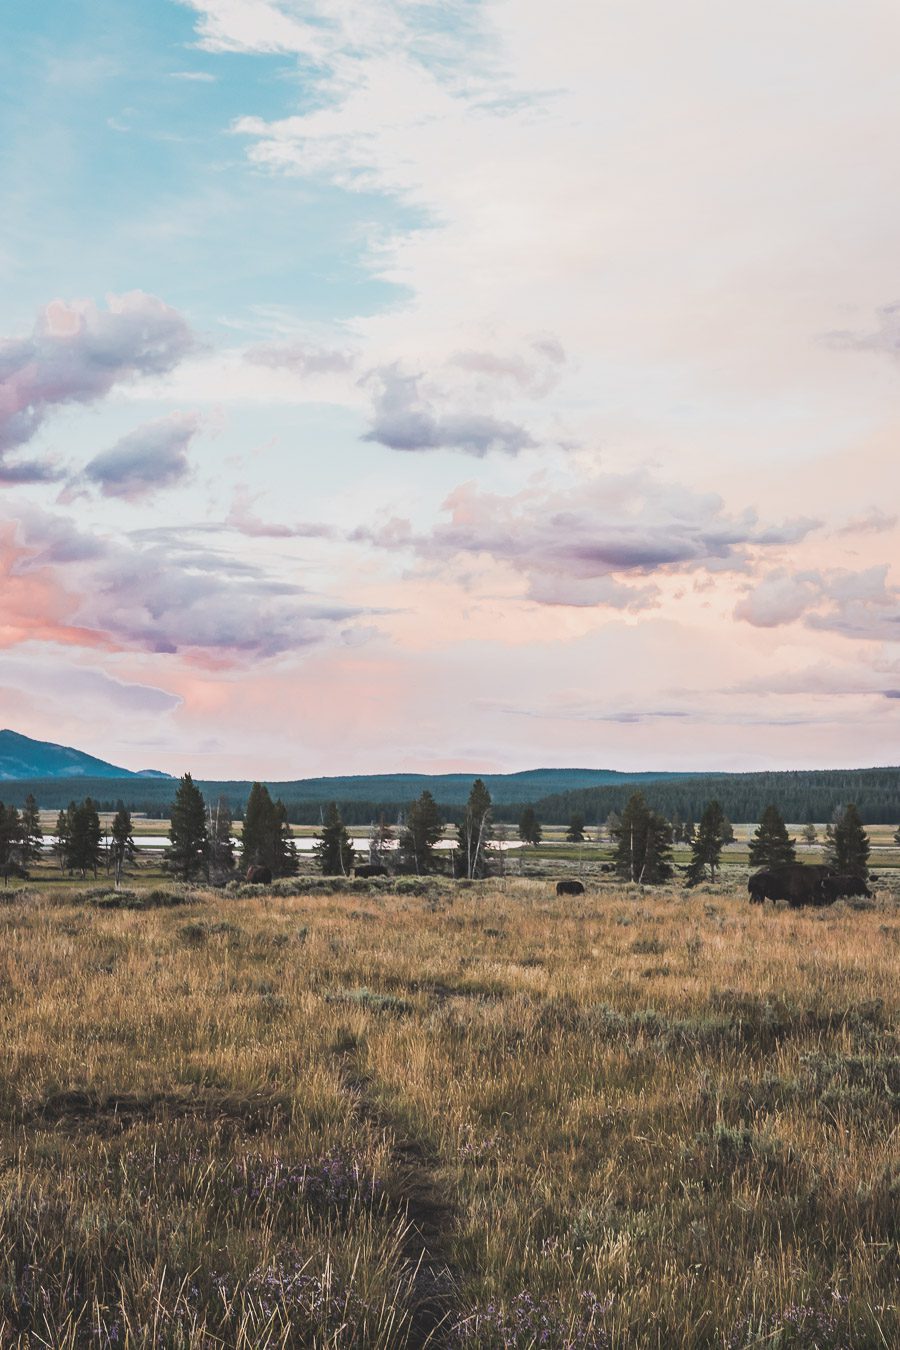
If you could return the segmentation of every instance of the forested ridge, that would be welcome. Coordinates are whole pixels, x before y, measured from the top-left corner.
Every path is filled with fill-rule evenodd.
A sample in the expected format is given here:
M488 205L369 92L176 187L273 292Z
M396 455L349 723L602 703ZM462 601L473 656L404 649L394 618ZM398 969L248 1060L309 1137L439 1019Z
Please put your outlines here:
M547 824L567 824L575 814L590 824L602 823L612 811L619 812L637 786L644 792L648 805L669 819L698 820L706 803L715 796L732 821L756 821L769 803L776 803L784 818L792 822L829 821L836 808L855 801L865 824L900 823L900 767L846 770L812 770L702 775L615 775L598 770L596 777L614 780L583 787L586 770L539 770L524 774L482 776L493 798L495 819L517 820L524 804L532 804L540 821ZM367 825L383 816L393 822L425 788L434 794L446 822L459 822L474 774L450 775L382 775L266 783L273 796L282 800L292 824L319 825L328 802L336 801L346 825ZM3 784L2 793L12 803L32 792L42 809L64 809L72 799L90 795L103 810L112 810L120 799L133 811L166 818L177 786L172 780L147 778L99 779L79 778L20 780ZM223 797L237 817L242 815L252 784L248 781L197 781L207 801ZM548 779L575 783L567 789L540 793Z

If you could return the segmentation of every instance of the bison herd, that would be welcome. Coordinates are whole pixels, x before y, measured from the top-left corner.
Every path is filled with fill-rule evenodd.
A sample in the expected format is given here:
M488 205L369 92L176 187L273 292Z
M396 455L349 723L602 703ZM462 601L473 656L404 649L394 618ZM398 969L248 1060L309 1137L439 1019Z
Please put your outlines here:
M826 865L817 864L787 863L762 869L749 877L748 888L751 903L763 904L766 899L787 901L791 907L829 905L839 899L854 896L872 896L863 878L856 875L839 874Z

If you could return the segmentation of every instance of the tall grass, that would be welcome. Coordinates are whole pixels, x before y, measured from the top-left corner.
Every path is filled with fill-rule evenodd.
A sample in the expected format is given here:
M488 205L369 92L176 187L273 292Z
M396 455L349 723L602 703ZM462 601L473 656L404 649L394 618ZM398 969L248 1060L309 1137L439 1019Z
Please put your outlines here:
M0 1344L26 1346L343 1347L892 1347L898 1344L900 1043L897 1018L900 909L886 892L871 908L792 911L752 908L738 892L646 892L609 885L575 901L556 900L549 882L518 880L456 889L444 883L401 895L383 887L248 897L195 892L112 909L99 896L16 894L0 911Z

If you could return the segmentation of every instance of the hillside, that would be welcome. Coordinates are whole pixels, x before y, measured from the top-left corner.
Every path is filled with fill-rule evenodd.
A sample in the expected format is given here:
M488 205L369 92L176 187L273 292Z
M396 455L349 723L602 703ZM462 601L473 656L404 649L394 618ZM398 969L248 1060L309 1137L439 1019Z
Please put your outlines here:
M0 733L0 781L18 781L26 779L128 779L150 777L167 778L153 770L135 773L73 748L30 738L5 728Z

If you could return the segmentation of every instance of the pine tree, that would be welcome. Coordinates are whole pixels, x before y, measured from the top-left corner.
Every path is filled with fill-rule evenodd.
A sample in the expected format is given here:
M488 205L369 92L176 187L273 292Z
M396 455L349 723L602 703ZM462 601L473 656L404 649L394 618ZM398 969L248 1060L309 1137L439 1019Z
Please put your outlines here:
M802 836L805 844L812 846L816 844L817 840L817 831L814 823L810 822L803 827Z
M491 835L492 798L483 781L479 777L474 782L468 798L462 822L458 827L458 838L463 875L469 879L482 878L487 874L487 852Z
M867 878L870 842L855 804L849 803L837 816L827 832L826 859L837 873L856 876L863 880Z
M326 811L322 832L314 849L323 875L350 875L353 859L353 849L351 840L342 820L337 804L332 802Z
M257 782L252 785L245 810L241 842L241 862L243 867L260 866L267 867L275 878L294 874L298 868L296 848L287 818L287 812L282 800L273 801L266 786Z
M749 858L750 865L754 867L769 867L794 862L796 858L794 841L789 837L785 823L776 805L771 804L765 808L759 824L750 841Z
M417 875L423 875L435 870L437 863L435 847L442 835L444 827L438 807L431 792L426 789L408 809L405 823L399 832L399 854L401 867L414 871Z
M64 809L59 811L55 828L56 840L54 847L61 871L68 867L69 829L69 815Z
M117 804L117 809L111 828L110 854L112 859L114 870L115 886L118 887L126 865L134 861L136 850L132 833L131 813L120 799Z
M14 807L7 807L0 801L0 870L3 874L6 886L11 873L19 875L24 873L23 862L24 834L18 810Z
M691 844L692 858L686 870L687 885L692 886L705 879L708 868L710 881L715 882L724 840L723 835L726 822L722 807L718 801L714 800L708 803L703 813L695 836Z
M38 806L34 795L29 793L26 798L21 817L21 823L23 834L23 861L27 862L38 859L41 855L43 844L43 833Z
M220 794L215 805L207 807L207 829L209 845L209 873L211 881L220 884L233 873L235 866L232 813L228 800Z
M566 841L574 843L583 843L585 838L584 821L583 816L576 813L571 816L570 822L566 836Z
M540 844L542 837L542 829L533 806L529 805L523 809L519 822L518 829L519 838L525 843L535 846Z
M649 808L642 792L636 791L629 799L620 817L611 830L616 871L624 879L643 884L657 884L671 877L673 870L671 859L672 833L670 824L658 813Z
M79 871L83 879L90 870L96 875L101 858L102 834L98 812L95 804L91 798L87 797L80 803L71 802L67 814L67 863L69 870Z
M205 802L190 773L186 773L181 779L170 811L169 846L165 851L165 867L183 881L190 881L203 873L207 865L208 853L208 835Z

